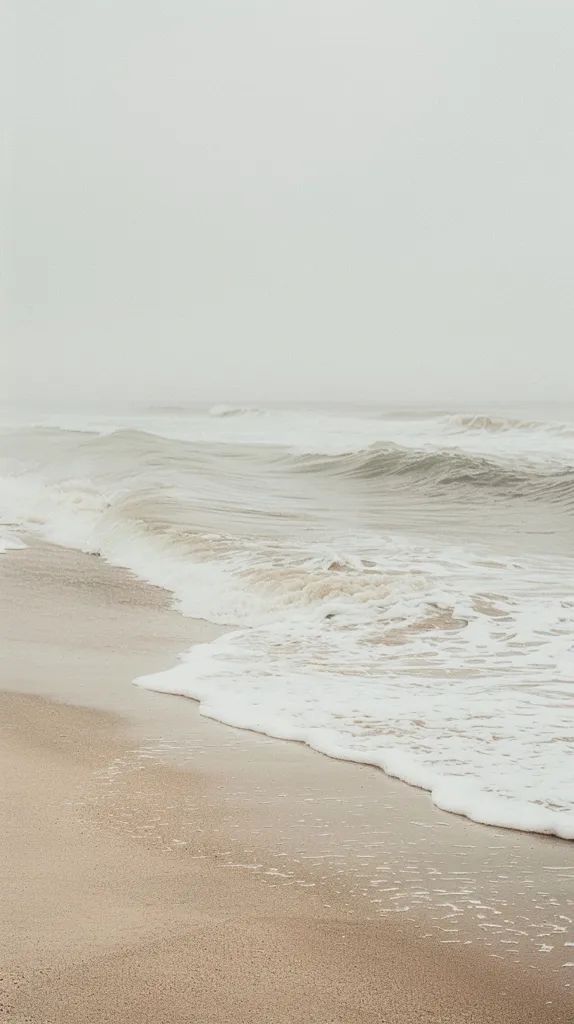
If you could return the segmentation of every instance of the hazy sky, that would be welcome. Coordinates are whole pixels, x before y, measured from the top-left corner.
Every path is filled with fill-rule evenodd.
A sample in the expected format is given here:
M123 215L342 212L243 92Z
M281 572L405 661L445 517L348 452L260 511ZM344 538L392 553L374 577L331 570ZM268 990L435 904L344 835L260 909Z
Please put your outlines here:
M4 397L251 399L568 398L574 393L574 6L569 0L95 0L0 0L1 152L0 187L2 301L0 393Z

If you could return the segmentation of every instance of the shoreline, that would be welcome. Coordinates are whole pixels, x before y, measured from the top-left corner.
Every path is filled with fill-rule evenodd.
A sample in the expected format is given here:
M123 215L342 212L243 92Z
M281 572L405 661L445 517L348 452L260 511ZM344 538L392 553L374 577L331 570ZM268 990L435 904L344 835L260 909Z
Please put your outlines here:
M11 837L3 876L15 928L1 937L8 978L5 1000L10 1021L143 1020L202 1021L420 1021L571 1022L574 971L561 965L572 960L574 905L574 863L570 846L562 840L482 826L437 810L426 793L384 776L380 770L324 757L307 748L203 719L194 702L130 686L133 677L165 668L181 649L223 631L185 618L168 608L169 595L89 555L34 542L29 548L0 555L4 660L1 702L6 805L1 818Z

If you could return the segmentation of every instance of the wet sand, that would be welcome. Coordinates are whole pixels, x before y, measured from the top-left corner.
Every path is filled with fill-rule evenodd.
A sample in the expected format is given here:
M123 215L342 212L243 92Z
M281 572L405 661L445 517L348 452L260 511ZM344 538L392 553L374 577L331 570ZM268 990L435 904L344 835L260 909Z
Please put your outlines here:
M0 556L0 628L2 632L0 799L2 918L0 925L0 1018L13 1022L292 1022L370 1022L451 1024L573 1022L574 1014L574 943L574 846L558 840L486 828L436 810L426 796L367 767L331 761L303 747L228 728L200 717L195 703L131 687L133 676L167 667L185 646L218 633L215 627L185 619L169 609L168 595L97 559L45 544Z

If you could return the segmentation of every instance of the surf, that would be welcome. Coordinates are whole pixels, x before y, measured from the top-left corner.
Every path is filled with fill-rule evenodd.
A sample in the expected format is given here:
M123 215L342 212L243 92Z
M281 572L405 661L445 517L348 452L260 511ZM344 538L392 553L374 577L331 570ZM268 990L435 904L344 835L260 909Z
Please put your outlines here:
M509 430L489 430L489 453L444 445L444 421L425 422L423 444L417 419L370 440L381 421L312 413L314 450L309 451L310 412L282 412L215 417L208 411L71 420L14 424L0 432L0 511L11 538L35 532L53 542L97 554L170 591L180 613L226 625L230 630L214 643L185 652L173 670L138 683L200 700L203 713L232 724L303 742L330 756L367 763L429 791L436 805L486 823L574 837L571 773L574 726L571 698L574 652L571 582L573 468L560 436L550 457L544 460L521 447L508 449Z

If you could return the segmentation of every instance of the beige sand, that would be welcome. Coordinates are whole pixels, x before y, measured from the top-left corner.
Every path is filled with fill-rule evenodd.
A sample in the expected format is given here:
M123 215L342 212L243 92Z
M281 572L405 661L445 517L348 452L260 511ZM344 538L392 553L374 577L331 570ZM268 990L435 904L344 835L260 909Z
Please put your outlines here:
M166 666L196 636L208 637L213 630L169 612L165 595L94 559L43 545L0 557L0 617L4 658L0 685L15 692L1 696L1 984L0 1019L16 1022L318 1022L441 1022L573 1022L569 967L574 873L573 846L559 841L484 828L435 810L426 795L388 779L375 770L331 761L301 747L230 729L201 718L192 702L152 694L128 685L134 675Z

